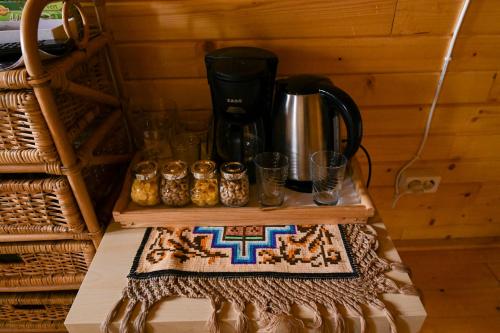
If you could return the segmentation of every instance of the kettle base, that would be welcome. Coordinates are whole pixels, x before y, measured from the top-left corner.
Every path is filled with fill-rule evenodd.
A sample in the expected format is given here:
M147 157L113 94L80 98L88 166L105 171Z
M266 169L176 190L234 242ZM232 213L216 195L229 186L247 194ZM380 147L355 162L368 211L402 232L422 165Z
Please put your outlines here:
M306 193L312 193L312 181L300 181L287 179L286 182L285 186L290 189L297 192Z

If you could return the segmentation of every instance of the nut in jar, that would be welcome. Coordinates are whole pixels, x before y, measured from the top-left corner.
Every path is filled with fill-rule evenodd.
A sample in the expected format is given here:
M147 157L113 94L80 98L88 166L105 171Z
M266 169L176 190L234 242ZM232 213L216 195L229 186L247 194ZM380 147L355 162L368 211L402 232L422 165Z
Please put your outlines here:
M165 205L178 207L186 205L190 202L189 181L187 165L184 161L179 160L175 161L167 162L162 169L161 196L162 201Z
M194 180L191 189L191 201L198 206L204 207L205 206L215 206L219 200L218 185L215 162L208 160L201 160L196 162L191 166L191 170Z
M131 189L131 200L141 206L153 206L159 203L158 177L157 174L157 163L150 161L144 161L137 164L134 169L135 177Z
M236 162L228 162L221 165L220 201L225 205L231 207L238 207L245 206L249 201L249 182L246 168L242 163Z

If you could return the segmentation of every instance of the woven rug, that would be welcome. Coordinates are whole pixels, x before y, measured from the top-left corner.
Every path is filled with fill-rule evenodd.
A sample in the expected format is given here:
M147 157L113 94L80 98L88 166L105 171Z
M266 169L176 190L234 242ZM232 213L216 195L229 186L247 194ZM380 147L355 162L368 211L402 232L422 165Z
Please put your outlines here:
M148 312L155 303L176 296L210 299L213 310L212 315L207 320L208 331L213 333L221 332L220 312L224 305L231 303L237 311L236 332L243 333L248 331L251 320L245 312L247 304L253 304L258 311L257 326L265 332L299 332L306 326L324 333L345 331L344 319L339 308L343 307L345 312L361 317L361 332L365 332L366 324L361 305L373 306L383 311L388 319L392 333L397 332L395 320L378 296L382 293L395 293L416 294L412 286L400 286L383 274L392 269L404 270L404 265L397 263L390 263L375 254L378 244L375 229L368 225L293 225L214 227L148 228L133 263L125 291L101 326L102 332L108 332L108 327L123 304L125 310L120 326L120 333L128 333L132 327L135 332L144 332ZM305 306L314 312L314 320L304 321L292 314L292 304ZM140 307L140 313L132 320L131 316L135 307Z

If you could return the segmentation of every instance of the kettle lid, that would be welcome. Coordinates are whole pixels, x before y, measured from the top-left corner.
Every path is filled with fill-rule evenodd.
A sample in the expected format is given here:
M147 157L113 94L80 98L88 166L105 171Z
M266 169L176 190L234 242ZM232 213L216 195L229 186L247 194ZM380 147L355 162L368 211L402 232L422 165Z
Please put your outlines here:
M278 80L277 79L277 83L286 93L294 95L301 95L314 94L318 93L319 89L326 84L331 85L332 84L329 78L324 76L305 74L298 75L292 76L284 79Z

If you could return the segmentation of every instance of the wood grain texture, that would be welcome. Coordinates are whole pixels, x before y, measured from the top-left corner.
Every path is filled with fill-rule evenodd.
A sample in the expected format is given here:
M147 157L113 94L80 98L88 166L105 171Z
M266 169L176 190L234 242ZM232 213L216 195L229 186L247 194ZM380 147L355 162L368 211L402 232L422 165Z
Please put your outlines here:
M265 48L275 53L280 60L278 69L279 75L289 75L301 73L333 74L372 73L393 73L398 72L407 73L440 71L448 38L439 36L401 36L399 37L364 37L352 38L266 39L256 40L140 42L118 44L117 50L123 70L126 79L189 78L205 77L204 55L209 51L218 48L244 45ZM449 71L496 70L500 68L500 36L474 36L462 37L458 39ZM144 54L148 54L148 61L144 61Z
M484 248L468 249L417 251L400 251L404 262L411 267L415 284L419 287L428 315L422 331L426 333L451 332L461 333L496 332L500 327L500 317L498 313L500 294L500 289L498 285L498 278L490 268L500 264L500 248L485 246Z
M451 209L455 209L458 207L463 207L474 202L477 198L481 187L481 183L460 183L456 184L442 184L438 193L403 196L398 204L398 210L403 209L427 209L438 208L442 209L446 208ZM377 204L377 209L378 207L381 211L391 209L393 187L383 186L385 187L371 187L370 192L374 200ZM415 195L419 200L415 200Z
M494 263L489 263L487 264L489 268L492 272L498 281L500 281L500 262L492 262Z
M427 35L430 34L447 34L451 33L453 23L459 11L459 7L463 1L459 0L422 0L418 1L410 0L399 0L397 4L392 31L392 35L405 34Z
M463 3L463 0L398 0L392 31L392 34L447 35L451 33L456 18ZM475 0L471 2L461 30L461 35L488 34L496 34L500 33L500 27L497 20L500 16L500 3L495 0Z
M114 28L117 40L168 40L239 39L268 38L317 37L373 35L386 35L390 33L396 2L395 0L370 0L308 1L301 0L275 1L226 0L206 1L188 0L190 1L107 1L108 5L109 22ZM133 19L133 25L129 24Z
M399 72L430 72L439 70L447 41L445 37L428 37L410 36L408 37L377 37L341 38L319 39L315 38L301 39L271 39L249 40L213 41L200 41L127 43L118 45L117 50L127 79L205 77L205 69L204 56L206 52L214 49L244 45L263 48L273 52L279 57L278 75L288 75L302 73L334 74L339 73L376 73ZM146 53L150 61L141 61Z
M481 250L483 249L487 251L481 251L481 256L472 256L473 261L475 259L481 258L483 254L487 255L491 254L492 258L496 258L497 254L494 250L500 248L500 237L483 237L479 238L473 238L445 239L439 240L435 239L403 240L395 240L394 243L399 252L422 251L435 251L462 250L475 253L477 249ZM492 268L497 263L487 263L488 267ZM491 271L496 275L494 270Z
M464 20L462 33L467 35L482 34L500 34L500 25L497 23L500 16L500 3L496 0L473 0L470 5L470 10L467 14Z
M457 40L449 70L454 71L488 70L496 70L500 68L500 35L483 35L479 36L472 36L462 37Z
M434 135L429 138L428 144L422 153L422 159L425 160L473 159L498 160L498 151L500 151L500 135L473 135L469 136L445 135ZM370 152L370 154L375 162L390 161L405 161L413 157L420 143L420 136L368 136L364 138L363 143ZM363 162L366 160L363 152L358 152L359 160ZM484 142L488 142L487 146Z
M330 76L335 84L350 94L359 106L419 105L431 103L438 77L438 73L394 73L392 74L370 74L336 75ZM160 93L164 96L175 100L181 109L211 109L211 102L208 84L205 78L194 78L192 79L158 79L130 80L126 82L131 97L145 103L152 97ZM454 72L449 74L446 79L440 101L444 103L483 103L492 100L490 89L495 80L495 72L485 71L487 72Z
M320 1L310 2L302 0L275 1L223 0L204 2L194 0L183 1L107 0L111 26L115 27L117 40L216 39L254 38L259 37L272 38L356 36L399 34L427 34L446 35L450 33L462 0L364 0ZM463 34L500 34L500 27L496 24L500 13L500 4L495 0L473 0L463 26ZM129 25L131 18L134 18L134 28ZM310 24L313 16L315 24Z
M484 207L477 208L473 207L461 210L462 207L434 208L428 209L384 209L380 210L380 214L384 217L389 230L392 236L401 239L455 239L469 237L490 237L498 232L500 225L497 215L497 210L493 208L488 209Z
M431 134L458 134L462 135L481 134L497 134L500 127L500 105L494 104L465 104L444 105L442 104L436 109L431 130ZM364 107L361 109L364 128L364 134L368 136L379 135L420 135L423 131L430 107L430 105L426 105ZM383 119L391 121L380 121Z
M482 183L500 183L500 174L498 171L500 167L500 161L496 160L491 161L483 159L471 160L464 160L456 157L456 159L440 160L421 160L416 163L413 168L415 170L427 170L432 173L440 175L443 183L462 183L466 181ZM377 162L373 165L371 186L383 186L391 183L396 175L397 171L402 167L403 163L399 162L387 161L389 162ZM363 174L367 175L368 169L366 164L362 164Z

